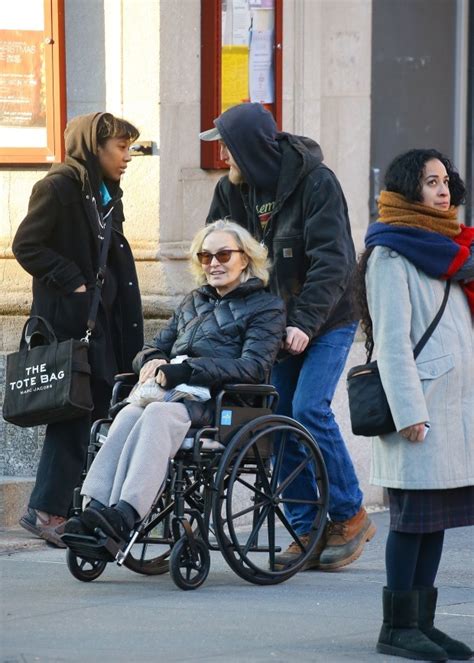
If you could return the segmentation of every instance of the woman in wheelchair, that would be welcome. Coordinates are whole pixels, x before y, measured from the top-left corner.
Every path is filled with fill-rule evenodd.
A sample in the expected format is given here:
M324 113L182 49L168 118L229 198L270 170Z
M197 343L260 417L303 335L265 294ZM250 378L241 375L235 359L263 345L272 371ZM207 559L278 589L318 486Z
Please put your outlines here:
M213 395L226 383L263 383L278 353L285 328L285 309L282 300L264 290L268 282L267 250L243 228L233 222L217 221L198 231L191 244L191 269L199 286L186 296L164 328L134 359L134 368L141 384L152 377L167 391L182 383L208 387ZM91 466L81 490L91 501L79 517L71 518L66 525L66 533L92 532L97 528L118 541L128 540L131 531L147 514L166 478L169 461L178 451L190 427L208 424L210 419L210 403L187 400L183 402L152 402L144 407L131 403L121 409L111 425L107 439ZM187 356L181 364L169 362L179 355Z

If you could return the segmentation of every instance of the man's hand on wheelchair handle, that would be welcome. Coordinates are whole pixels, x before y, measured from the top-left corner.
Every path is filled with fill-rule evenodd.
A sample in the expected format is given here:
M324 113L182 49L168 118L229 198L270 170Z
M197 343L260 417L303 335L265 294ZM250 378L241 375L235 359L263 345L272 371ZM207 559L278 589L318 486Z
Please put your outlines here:
M154 359L149 361L144 364L140 371L139 378L139 382L142 383L148 379L155 376L157 369L162 365L168 362L164 359Z
M310 339L308 335L298 328L289 326L290 327L286 327L286 336L283 341L282 348L291 354L296 355L301 354L305 350L309 343Z

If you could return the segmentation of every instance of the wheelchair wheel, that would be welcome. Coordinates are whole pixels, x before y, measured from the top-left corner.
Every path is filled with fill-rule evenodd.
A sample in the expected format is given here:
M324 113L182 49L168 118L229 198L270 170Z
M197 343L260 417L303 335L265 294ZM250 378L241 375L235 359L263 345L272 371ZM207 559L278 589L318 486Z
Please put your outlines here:
M177 541L172 550L170 558L170 570L171 576L175 584L180 588L184 590L189 590L196 589L203 584L207 577L210 567L210 556L208 548L204 541L198 538L194 538L195 550L192 549L187 536L184 536Z
M129 569L137 573L144 575L160 575L169 572L169 558L171 550L169 545L159 546L153 543L147 543L141 542L135 544L123 564Z
M71 549L67 549L66 559L68 568L72 575L77 579L84 582L89 582L98 578L103 572L108 563L103 560L98 560L83 558L77 555Z
M169 572L169 560L173 538L171 523L175 508L175 503L172 486L168 486L166 491L161 496L156 509L150 515L146 523L145 532L138 539L125 560L124 565L131 570L142 575L160 575Z
M321 537L326 523L328 499L328 482L326 469L320 450L309 432L295 420L280 415L270 415L260 417L246 425L233 437L223 455L216 477L216 496L213 513L216 535L221 552L232 569L243 579L256 584L276 584L284 581L303 568ZM309 509L313 520L309 540L303 544L291 525L285 510L289 506ZM294 540L301 549L301 554L285 567L277 563L274 557ZM304 494L301 479L309 479L313 487L311 495ZM289 456L295 459L288 469L287 461L284 475L282 461Z

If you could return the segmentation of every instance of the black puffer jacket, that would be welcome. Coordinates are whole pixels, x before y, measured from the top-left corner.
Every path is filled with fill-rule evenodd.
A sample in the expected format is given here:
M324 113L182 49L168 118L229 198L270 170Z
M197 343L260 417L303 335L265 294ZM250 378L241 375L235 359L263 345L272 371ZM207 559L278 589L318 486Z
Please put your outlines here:
M215 392L222 385L228 383L260 383L266 380L281 344L285 326L285 308L281 299L265 291L260 279L252 278L221 298L213 287L206 285L194 290L186 296L164 329L134 359L134 368L137 373L148 360L159 358L170 359L178 355L186 355L190 358L185 362L193 369L189 384L208 386ZM194 425L209 423L209 412L202 404L188 401L186 405Z
M242 225L267 246L272 264L270 290L284 298L288 311L287 325L297 327L313 338L339 326L351 323L355 318L352 302L351 287L352 276L355 265L355 251L351 235L347 204L339 182L333 172L324 163L320 146L311 139L286 133L277 133L276 126L259 104L241 104L230 109L220 116L215 123L244 176L247 183L234 186L226 175L217 184L207 219L207 223L227 217ZM260 188L271 187L267 176L272 175L271 164L277 165L279 174L275 183L275 206L263 233L255 206L255 192ZM262 158L266 156L267 166L262 166Z

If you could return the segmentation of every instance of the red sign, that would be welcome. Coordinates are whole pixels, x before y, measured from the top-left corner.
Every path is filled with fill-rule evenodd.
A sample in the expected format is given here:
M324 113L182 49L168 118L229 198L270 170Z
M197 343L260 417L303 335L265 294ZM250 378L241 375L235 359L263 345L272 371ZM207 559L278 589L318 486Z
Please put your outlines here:
M0 30L0 125L6 126L39 127L46 127L46 100L44 54L44 31Z

